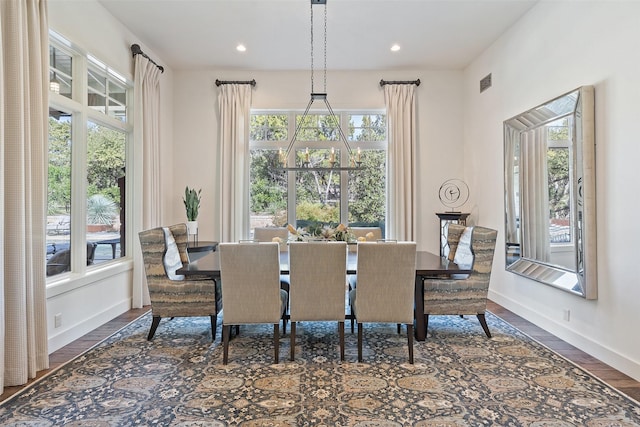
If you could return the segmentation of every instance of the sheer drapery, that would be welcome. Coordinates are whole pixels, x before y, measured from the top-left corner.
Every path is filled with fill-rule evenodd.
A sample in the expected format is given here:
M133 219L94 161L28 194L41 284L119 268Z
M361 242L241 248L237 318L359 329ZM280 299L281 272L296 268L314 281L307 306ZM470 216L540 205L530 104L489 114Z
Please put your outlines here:
M162 225L162 192L160 186L160 132L159 128L160 114L160 69L147 58L142 55L135 55L134 109L135 115L134 145L142 150L136 158L142 158L142 168L141 185L140 190L141 198L134 198L133 212L142 212L136 217L137 227L134 223L134 230L145 230ZM132 303L133 308L139 308L150 303L149 293L137 234L133 238L134 272L134 285Z
M550 261L550 253L549 214L548 208L549 204L547 155L548 147L546 136L547 128L543 126L531 131L521 134L521 167L520 174L522 193L521 197L522 211L521 223L523 239L522 246L522 256L544 262Z
M0 387L24 384L40 370L48 368L47 325L46 317L45 236L48 124L48 21L46 0L0 0L0 165L0 234L2 241L0 248L0 352Z
M416 113L415 84L388 84L384 86L384 91L389 133L388 138L389 143L388 150L387 220L386 229L388 238L409 241L415 241L416 237L415 223L416 215L416 143L417 136L416 127Z
M220 120L219 125L220 129L218 178L220 193L218 232L221 242L232 242L247 238L249 229L249 163L250 159L249 150L249 130L251 95L251 85L245 84L225 84L220 86L219 101Z

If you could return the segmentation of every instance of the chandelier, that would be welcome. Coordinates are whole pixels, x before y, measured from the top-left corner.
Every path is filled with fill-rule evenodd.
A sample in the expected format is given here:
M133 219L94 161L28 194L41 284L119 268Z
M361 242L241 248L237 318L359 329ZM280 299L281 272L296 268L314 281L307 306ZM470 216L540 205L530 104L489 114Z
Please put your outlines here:
M327 53L326 49L327 45L327 17L326 0L310 0L311 7L311 94L309 102L301 118L298 122L293 136L285 151L280 147L279 154L279 169L290 171L343 171L358 170L362 169L361 164L361 153L360 148L354 153L343 132L338 118L334 112L327 98L326 83L326 76L327 72L326 61ZM339 141L342 141L347 151L350 166L344 167L337 166L335 149L331 148L328 164L330 166L312 166L310 162L309 149L307 148L302 159L302 164L291 167L287 167L287 163L291 152L298 137L300 131L309 113L311 107L315 100L323 101L328 113L329 120L337 129ZM314 87L314 22L313 13L314 5L324 5L324 45L323 92L315 92Z

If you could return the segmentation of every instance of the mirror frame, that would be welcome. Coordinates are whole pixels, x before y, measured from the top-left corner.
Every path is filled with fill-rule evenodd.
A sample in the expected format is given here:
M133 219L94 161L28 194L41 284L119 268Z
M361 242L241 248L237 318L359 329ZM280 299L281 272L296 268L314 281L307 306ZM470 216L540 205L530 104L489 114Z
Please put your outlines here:
M505 189L505 270L580 296L587 299L597 299L596 238L595 143L595 119L594 90L593 86L582 86L509 119L503 122ZM509 141L509 134L521 134L567 116L573 116L573 137L571 143L573 151L570 206L571 210L571 224L575 253L575 270L516 255L514 260L514 254L506 236L509 229L509 211L508 202L509 176L513 177L513 171L508 171L507 153L514 152L507 148L518 141ZM547 117L535 123L527 119L542 110L549 111L546 107L563 98L574 94L578 94L573 112L568 110L554 117ZM517 227L519 242L524 242L522 227ZM516 207L521 218L522 202ZM522 194L522 187L517 190Z

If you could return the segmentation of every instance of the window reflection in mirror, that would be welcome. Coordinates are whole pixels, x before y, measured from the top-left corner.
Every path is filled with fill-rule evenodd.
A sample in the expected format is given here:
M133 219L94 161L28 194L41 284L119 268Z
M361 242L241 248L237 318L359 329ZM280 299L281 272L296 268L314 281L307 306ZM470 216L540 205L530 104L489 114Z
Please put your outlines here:
M587 298L596 298L595 282L588 288L587 277L595 277L595 164L593 106L593 87L582 87L523 113L504 122L505 160L505 186L506 270L570 291Z

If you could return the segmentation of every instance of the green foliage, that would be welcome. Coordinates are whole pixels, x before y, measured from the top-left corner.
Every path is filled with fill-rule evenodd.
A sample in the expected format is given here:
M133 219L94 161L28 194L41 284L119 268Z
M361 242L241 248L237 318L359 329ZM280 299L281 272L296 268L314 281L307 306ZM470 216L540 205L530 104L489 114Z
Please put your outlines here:
M549 202L550 218L568 218L570 213L570 182L569 175L570 171L569 162L569 152L568 148L552 148L547 151L548 184L549 192Z
M332 223L339 223L339 210L334 206L324 204L316 202L304 201L300 201L297 206L296 213L297 219L301 219L313 222L317 222L325 224Z
M119 203L120 195L118 184L118 178L124 175L126 138L124 133L107 127L90 123L88 127L87 154L87 169L88 195L101 194L109 198L115 203Z
M185 194L183 198L183 202L186 209L187 221L196 221L199 213L199 209L201 200L201 189L197 191L195 189L191 189L187 186L185 189Z
M95 194L88 199L87 204L87 223L92 224L111 225L117 213L118 209L117 205L110 199L100 194Z

